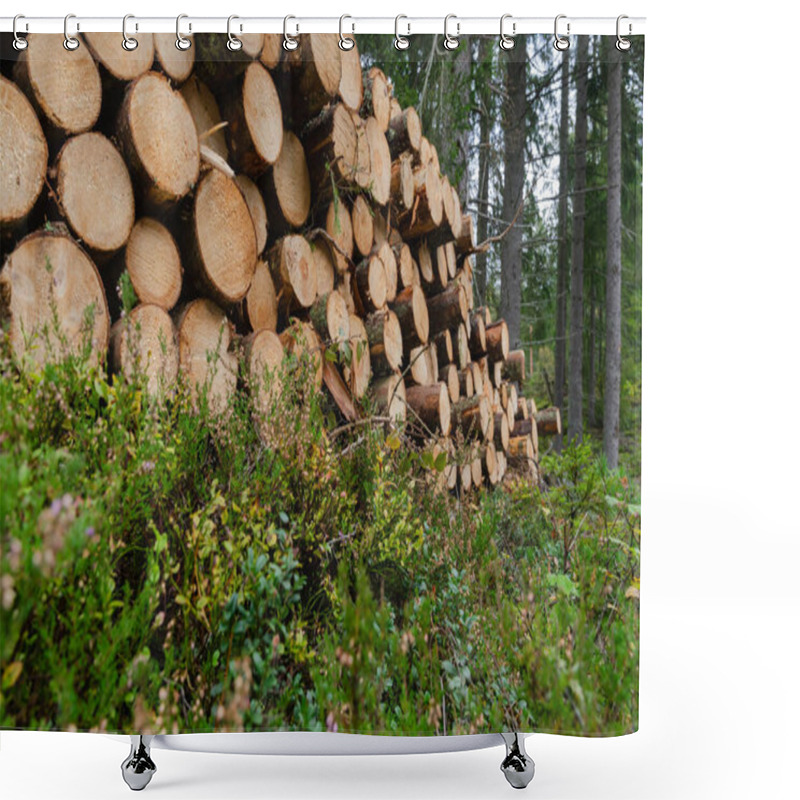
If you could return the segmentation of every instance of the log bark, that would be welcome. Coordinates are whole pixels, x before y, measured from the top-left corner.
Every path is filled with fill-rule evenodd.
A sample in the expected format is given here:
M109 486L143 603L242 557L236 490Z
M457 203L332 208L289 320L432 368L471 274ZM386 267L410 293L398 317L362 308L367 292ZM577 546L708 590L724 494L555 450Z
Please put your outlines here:
M438 365L442 368L453 361L453 350L452 337L449 330L445 330L432 337L432 342L435 346Z
M535 416L538 434L540 436L555 436L562 434L562 424L560 410L556 407L549 407L536 412Z
M99 71L88 48L79 48L75 51L68 51L62 46L63 42L58 36L34 33L27 36L28 47L22 51L13 71L14 80L40 115L46 129L54 138L59 139L85 132L94 127L100 114L102 98L102 89Z
M385 375L397 372L401 367L403 355L403 344L402 331L396 314L387 308L376 312L367 317L364 321L370 348L370 355L373 372L377 375Z
M249 209L236 183L218 170L212 169L205 173L195 191L184 248L186 268L198 287L221 305L227 306L242 299L250 287L256 263L256 240Z
M324 295L318 297L309 312L309 318L315 329L322 339L323 344L344 342L349 340L351 334L350 327L350 318L344 298L339 292L333 290Z
M413 107L409 107L400 114L391 118L386 134L390 149L393 158L397 158L402 152L409 151L410 158L419 151L422 137L421 125L418 114Z
M317 292L317 276L310 247L306 239L298 235L288 235L279 240L268 252L268 259L275 286L278 290L279 309L288 314L298 309L310 307L316 298Z
M425 433L440 433L445 436L449 434L451 426L451 406L447 388L442 382L429 386L414 386L406 387L406 401L413 413L424 425L426 429Z
M500 320L497 322L487 325L486 330L487 351L490 362L504 361L508 357L509 351L509 330L504 320Z
M462 221L460 233L455 242L455 246L457 254L462 255L472 255L475 251L475 241L472 215L462 215Z
M345 420L352 422L358 419L359 415L352 398L350 391L341 376L339 372L333 364L325 360L323 366L323 382L334 402Z
M34 110L24 95L12 82L0 76L0 162L3 166L0 170L0 230L13 228L25 220L34 207L41 193L45 178L48 156L48 148L44 133Z
M469 345L471 356L477 359L484 356L487 352L486 330L483 318L480 314L472 314L469 321L470 327Z
M533 460L534 456L532 442L530 436L525 435L517 437L511 437L509 441L508 452L508 457L511 464L518 466L528 466L529 462Z
M455 327L468 320L468 314L466 293L461 285L457 283L453 283L443 292L427 299L427 304L430 321L430 333L434 335L446 329Z
M400 229L404 239L414 239L425 235L438 228L442 221L443 213L441 187L438 175L431 167L420 167L415 173L415 196L412 208L399 216Z
M284 142L283 118L277 90L268 70L258 62L250 62L245 69L240 89L226 92L223 105L232 160L235 167L255 179L265 173L269 167L278 161Z
M168 313L161 307L150 304L140 304L113 325L110 334L110 364L113 371L121 374L129 381L142 376L149 396L158 397L172 391L176 382L178 370L178 351L176 330Z
M295 50L287 52L284 56L284 62L290 73L293 119L296 124L301 124L317 115L338 93L342 75L342 62L338 36L334 34L304 34L299 39L299 45Z
M304 151L299 139L289 131L283 133L283 144L276 162L272 168L265 176L263 182L263 192L267 209L267 214L273 235L282 236L303 226L308 218L311 202L311 184Z
M326 109L303 130L303 144L306 152L310 176L319 196L318 203L327 203L333 199L332 181L343 190L358 185L358 172L363 169L368 177L369 169L369 152L365 140L363 147L359 150L359 139L353 116L344 105L338 104Z
M237 32L237 36L242 42L242 48L230 51L227 47L227 35L220 33L208 33L195 37L191 49L195 51L195 73L218 95L223 93L240 78L254 59L258 58L263 46L264 38L263 34L245 34Z
M194 120L181 94L173 90L165 76L158 73L146 73L128 86L117 123L117 134L129 167L138 180L147 204L162 206L175 203L187 194L198 181L200 161L199 143ZM115 47L121 52L125 52L116 40Z
M100 133L88 132L69 139L62 148L51 172L55 190L55 203L76 237L82 241L97 261L105 261L128 241L134 222L134 193L127 167L121 156L112 143Z
M458 374L460 393L464 398L471 398L475 393L472 370L467 368L458 371Z
M525 378L525 352L521 350L510 351L503 364L503 376L507 379L515 382L522 388Z
M109 336L109 315L103 284L92 260L67 233L65 226L56 224L53 231L38 231L22 239L6 259L0 272L0 325L7 326L6 335L20 366L24 370L43 367L46 362L59 361L70 355L76 355L88 346L90 364L102 364L105 358ZM56 319L61 336L54 334Z
M373 388L373 394L377 413L381 415L390 417L396 425L402 425L407 419L407 397L405 384L400 374L391 374L375 381Z
M402 330L404 346L408 348L427 343L430 331L428 310L424 293L420 287L413 285L400 292L392 305L392 309L397 316Z
M361 109L362 113L365 117L372 116L376 119L381 134L385 134L388 129L391 113L391 109L389 85L385 75L379 67L372 67L364 77L364 94Z
M518 397L518 403L517 410L515 416L515 420L526 420L530 418L528 400L523 397Z
M170 311L178 301L182 287L183 271L179 250L169 230L155 219L143 217L134 225L125 250L124 265L136 295L143 304L153 304L160 307L166 311Z
M453 406L454 423L466 438L481 438L486 436L490 422L490 404L484 395L475 395L460 401Z

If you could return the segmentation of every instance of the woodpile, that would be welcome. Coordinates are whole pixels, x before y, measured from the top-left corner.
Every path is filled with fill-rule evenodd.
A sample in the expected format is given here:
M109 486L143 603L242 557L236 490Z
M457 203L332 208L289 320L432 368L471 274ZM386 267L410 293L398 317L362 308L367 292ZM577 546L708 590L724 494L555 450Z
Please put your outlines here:
M75 52L64 51L59 37L33 34L9 77L0 77L0 232L5 256L0 275L0 315L20 364L34 367L90 343L91 357L125 376L142 371L153 394L171 390L180 374L195 395L205 385L211 411L223 413L238 390L252 391L256 408L265 410L277 386L262 378L279 367L285 354L312 354L312 387L328 395L338 424L375 418L376 424L400 427L410 442L449 456L439 484L448 489L498 485L511 466L538 479L539 436L561 433L559 409L538 410L522 393L526 356L509 350L508 327L474 304L472 281L473 225L412 108L400 108L388 77L375 65L362 74L357 48L343 53L335 35L303 35L295 52L281 50L280 37L250 35L241 51L229 52L221 35L194 36L192 48L178 52L169 36L138 34L139 48L125 52L117 34L89 33ZM60 342L46 342L56 311L63 336ZM126 315L122 309L123 282L137 303Z

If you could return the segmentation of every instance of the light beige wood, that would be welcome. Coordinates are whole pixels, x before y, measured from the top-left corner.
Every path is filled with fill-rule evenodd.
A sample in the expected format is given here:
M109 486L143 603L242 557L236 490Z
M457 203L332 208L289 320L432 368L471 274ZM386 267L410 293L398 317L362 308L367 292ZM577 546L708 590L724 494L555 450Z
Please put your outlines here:
M361 399L365 395L368 388L371 375L371 364L369 343L366 328L361 318L355 315L350 315L350 344L351 356L350 363L344 367L344 374L354 398Z
M271 70L278 66L282 56L283 50L282 46L283 36L279 34L270 34L264 34L263 46L259 58L262 64Z
M28 45L21 53L18 61L14 68L14 79L40 113L46 124L63 136L73 135L90 130L96 124L101 110L102 94L100 74L92 56L87 47L80 47L74 51L67 51L63 46L63 38L54 35L32 33L27 36Z
M210 89L196 76L192 75L181 87L180 92L187 106L194 121L199 141L210 148L224 159L228 160L228 149L225 136L225 127L221 125L222 119L216 99Z
M276 288L280 293L281 298L280 305L288 311L311 306L317 295L317 275L309 243L300 235L289 235L279 240L269 251L269 261Z
M333 251L334 262L338 273L344 273L350 268L348 259L352 259L354 247L354 231L350 212L345 204L340 199L329 204L325 219L325 230L334 240L339 249Z
M0 77L0 182L0 228L12 227L24 220L33 208L41 192L45 177L48 155L48 149L44 134L35 112L19 88L5 78Z
M219 307L207 298L198 298L179 309L176 316L180 373L188 388L193 402L197 405L201 396L205 394L209 409L213 414L222 415L228 412L236 387L238 367L237 357L231 350L234 335L233 326Z
M389 417L397 425L404 423L407 417L407 403L406 388L401 375L397 373L392 373L385 377L377 379L373 385L373 393L376 410L380 415Z
M383 263L376 253L363 260L356 266L355 273L356 301L361 308L364 314L383 308L386 303L387 289L386 272Z
M276 292L268 264L260 259L255 267L252 281L244 300L244 309L247 320L251 328L255 331L264 329L276 332L278 321L278 302Z
M87 32L83 34L83 39L94 57L107 71L115 79L121 81L132 81L151 69L154 59L154 45L153 34L138 32L135 36L139 45L133 50L126 50L121 45L122 36L120 32Z
M275 234L279 236L304 225L308 217L311 200L311 185L304 150L298 138L289 131L285 131L283 137L283 145L279 156L272 170L268 173L264 193L271 228Z
M123 375L129 381L141 376L145 382L146 390L151 397L159 397L172 392L176 382L179 362L176 330L168 313L161 307L151 304L139 304L113 325L110 334L110 358L112 370Z
M374 229L373 214L366 200L362 194L358 194L354 199L351 214L354 244L357 252L366 257L372 250L374 239Z
M274 405L282 389L284 348L277 334L270 330L260 329L243 339L244 365L250 391L253 401L256 426L265 441L269 441L271 431L276 422L278 411Z
M364 79L365 90L362 109L365 115L375 117L381 133L385 134L389 126L391 111L389 84L382 70L377 67L371 67Z
M266 209L262 195L255 183L246 175L241 174L235 176L234 180L242 193L250 212L256 238L256 250L258 254L262 253L266 245L268 236L268 222Z
M254 178L258 177L279 160L286 142L280 101L276 87L268 70L258 62L251 62L245 70L240 93L229 92L222 104L229 124L227 132L233 164L240 170Z
M321 338L324 345L335 344L348 341L351 337L350 322L350 316L344 298L338 291L332 290L319 296L311 308L309 314L310 321Z
M341 52L341 76L339 86L339 95L347 108L357 112L361 107L363 96L363 85L359 51L356 43L350 50Z
M178 301L181 292L183 270L179 250L169 230L161 223L153 218L143 217L134 225L126 246L124 264L136 295L143 304L153 304L160 307L166 311L170 311Z
M419 151L422 138L422 130L418 114L412 106L402 111L401 115L396 115L391 118L387 132L387 138L392 156L396 157L405 151L409 151L412 156Z
M25 237L7 257L0 272L0 322L7 326L9 340L15 355L24 371L41 368L46 362L59 361L69 355L79 354L87 346L91 365L104 362L109 338L109 314L103 285L93 261L67 234L63 226L55 225L53 231L40 231ZM56 322L61 335L55 334Z
M342 52L339 46L339 37L335 34L305 34L299 37L299 45L295 50L284 53L284 62L288 67L291 80L291 100L296 118L302 122L315 116L338 93L342 74Z
M157 62L166 75L178 86L187 80L191 74L194 67L195 49L193 45L185 50L175 47L176 37L173 33L162 33L153 33L154 50ZM193 34L189 34L184 37L193 42L194 38Z
M372 197L378 205L384 206L389 202L391 191L391 166L392 162L387 141L379 123L373 116L366 117L365 126L370 155L370 175L371 179L370 188Z
M98 257L106 257L123 247L127 241L134 223L134 193L127 167L121 155L110 141L100 133L88 132L69 139L61 149L54 168L55 176L56 202L74 234Z
M160 73L148 72L130 84L126 92L118 123L118 134L129 168L138 179L150 203L158 205L173 203L185 196L198 182L200 161L198 136L193 117L182 95L172 89L167 78ZM117 41L116 48L124 52Z
M300 368L307 371L304 375L309 385L302 387L304 391L319 391L323 384L323 346L318 335L310 323L294 319L289 327L279 334L279 338L286 351L292 354L297 358Z

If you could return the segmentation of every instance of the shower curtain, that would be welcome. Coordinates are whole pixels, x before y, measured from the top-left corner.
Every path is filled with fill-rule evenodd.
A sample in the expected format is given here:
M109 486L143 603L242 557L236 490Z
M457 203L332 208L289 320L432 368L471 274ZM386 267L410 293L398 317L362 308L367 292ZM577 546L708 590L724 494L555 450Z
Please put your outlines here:
M30 34L23 50L2 38L0 108L0 728L121 732L322 731L404 735L446 735L517 730L589 735L629 734L638 726L641 361L642 36L622 51L613 37L577 35L555 48L552 36L515 36L507 50L492 36L462 36L451 50L437 36L410 36L405 50L387 35L301 35L291 40L272 34L215 35L135 34L136 47L116 33Z

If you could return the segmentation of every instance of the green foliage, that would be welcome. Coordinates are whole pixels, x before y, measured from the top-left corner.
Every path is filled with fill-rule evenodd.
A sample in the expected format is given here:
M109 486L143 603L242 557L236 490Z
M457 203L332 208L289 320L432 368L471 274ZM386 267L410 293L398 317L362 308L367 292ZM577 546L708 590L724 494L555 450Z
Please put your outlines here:
M623 476L607 472L585 446L543 463L548 482L540 489L523 476L502 490L478 493L465 502L436 489L447 460L418 451L401 432L370 425L326 434L324 396L308 390L310 363L288 355L279 374L263 378L283 384L265 412L240 391L229 410L210 410L203 391L197 399L184 387L161 400L147 396L143 376L111 381L85 357L66 359L35 372L20 372L6 348L0 356L0 626L0 726L44 729L196 731L272 729L378 731L412 734L481 732L512 727L570 732L624 732L637 725L638 591L638 505Z

